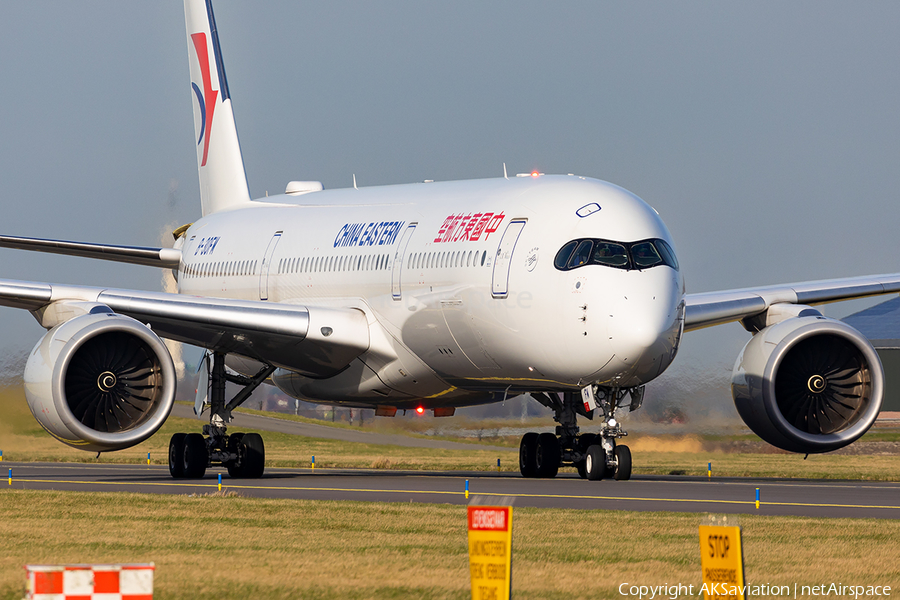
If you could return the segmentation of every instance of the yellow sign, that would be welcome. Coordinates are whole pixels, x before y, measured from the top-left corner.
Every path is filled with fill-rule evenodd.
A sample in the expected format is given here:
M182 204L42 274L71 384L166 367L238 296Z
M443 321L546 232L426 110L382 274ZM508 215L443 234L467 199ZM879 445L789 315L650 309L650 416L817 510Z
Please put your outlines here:
M699 529L701 552L702 577L703 585L701 589L706 600L715 600L724 598L744 600L744 578L741 539L741 530L739 526L717 526L701 525Z
M512 507L468 506L468 533L470 572L473 600L509 600L511 593L511 585Z

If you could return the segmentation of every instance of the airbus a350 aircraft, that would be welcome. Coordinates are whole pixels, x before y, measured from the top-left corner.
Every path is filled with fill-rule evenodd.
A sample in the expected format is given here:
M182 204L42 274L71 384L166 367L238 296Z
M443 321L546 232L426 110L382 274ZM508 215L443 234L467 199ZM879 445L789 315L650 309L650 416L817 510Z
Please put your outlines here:
M265 447L259 434L225 434L232 413L261 383L271 383L290 396L323 403L372 408L383 417L418 407L448 417L459 406L496 402L527 392L553 412L557 433L527 433L520 443L520 470L525 477L555 477L560 466L575 465L583 478L629 479L632 461L617 414L641 408L644 387L672 364L684 331L738 320L754 334L736 361L732 389L739 414L758 435L778 448L801 453L829 452L857 440L874 422L882 402L883 368L870 342L849 326L823 316L813 305L900 291L900 274L687 295L670 234L654 209L623 188L587 177L535 173L496 179L326 190L317 182L291 182L284 195L256 201L250 199L210 0L184 0L203 217L177 230L175 248L128 247L2 236L0 246L171 268L178 282L178 294L0 280L0 304L29 310L48 331L30 354L24 374L30 410L47 432L69 446L93 452L113 451L137 444L155 434L173 408L176 380L172 359L161 337L207 349L195 411L209 410L209 423L201 433L177 434L170 440L169 465L173 477L201 477L209 466L224 465L233 477L261 477ZM577 416L602 422L600 434L579 433ZM243 387L233 399L225 396L226 381Z

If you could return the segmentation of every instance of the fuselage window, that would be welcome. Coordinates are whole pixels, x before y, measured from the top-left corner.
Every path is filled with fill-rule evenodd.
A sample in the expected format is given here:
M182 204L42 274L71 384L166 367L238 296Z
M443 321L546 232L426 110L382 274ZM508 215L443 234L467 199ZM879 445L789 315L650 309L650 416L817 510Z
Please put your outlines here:
M472 266L471 265L472 252L470 251L469 251L466 258L466 267Z
M484 266L486 258L486 254L487 254L486 250L484 251L483 252L481 258L481 266Z

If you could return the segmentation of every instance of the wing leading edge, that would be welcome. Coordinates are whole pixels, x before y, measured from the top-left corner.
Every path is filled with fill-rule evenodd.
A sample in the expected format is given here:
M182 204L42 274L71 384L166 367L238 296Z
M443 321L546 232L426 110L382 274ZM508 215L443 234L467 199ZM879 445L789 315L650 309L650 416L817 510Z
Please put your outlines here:
M774 304L790 304L815 305L892 293L900 293L900 273L817 281L685 295L685 330L688 331L739 320L761 314Z
M168 293L110 289L6 280L0 280L0 305L30 310L44 327L52 326L60 313L66 319L66 308L81 303L94 304L145 323L160 336L224 353L236 353L272 365L315 377L329 376L339 372L369 347L369 331L365 314L358 309L313 307L227 299L187 296Z
M0 236L0 247L98 259L165 268L177 268L181 259L181 250L172 248L157 248L130 246L109 245L79 242L10 236Z

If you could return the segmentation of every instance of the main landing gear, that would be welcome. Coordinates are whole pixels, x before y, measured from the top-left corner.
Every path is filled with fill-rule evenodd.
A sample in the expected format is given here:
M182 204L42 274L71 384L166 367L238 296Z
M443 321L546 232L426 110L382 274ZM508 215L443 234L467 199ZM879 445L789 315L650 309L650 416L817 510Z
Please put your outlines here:
M561 466L575 466L581 477L590 480L598 480L609 477L619 480L629 480L632 470L632 460L630 448L616 441L628 435L614 417L616 410L627 406L632 410L639 408L643 398L643 387L625 390L604 388L595 388L594 394L606 423L598 434L590 433L580 434L576 422L577 414L592 420L594 411L586 412L580 393L575 392L553 393L533 393L532 396L542 404L554 411L554 420L559 423L554 434L529 432L524 435L520 444L519 461L521 474L525 477L554 478Z
M274 371L275 367L268 365L252 378L225 373L225 354L213 353L212 358L210 397L210 424L203 426L203 433L177 433L172 436L169 446L169 469L172 477L191 479L202 478L207 468L218 465L226 467L230 476L236 478L260 478L264 472L265 450L262 437L254 433L240 433L226 434L226 424L231 421L231 412L245 401L259 385L265 381ZM226 381L245 386L229 403L225 403L225 387Z

